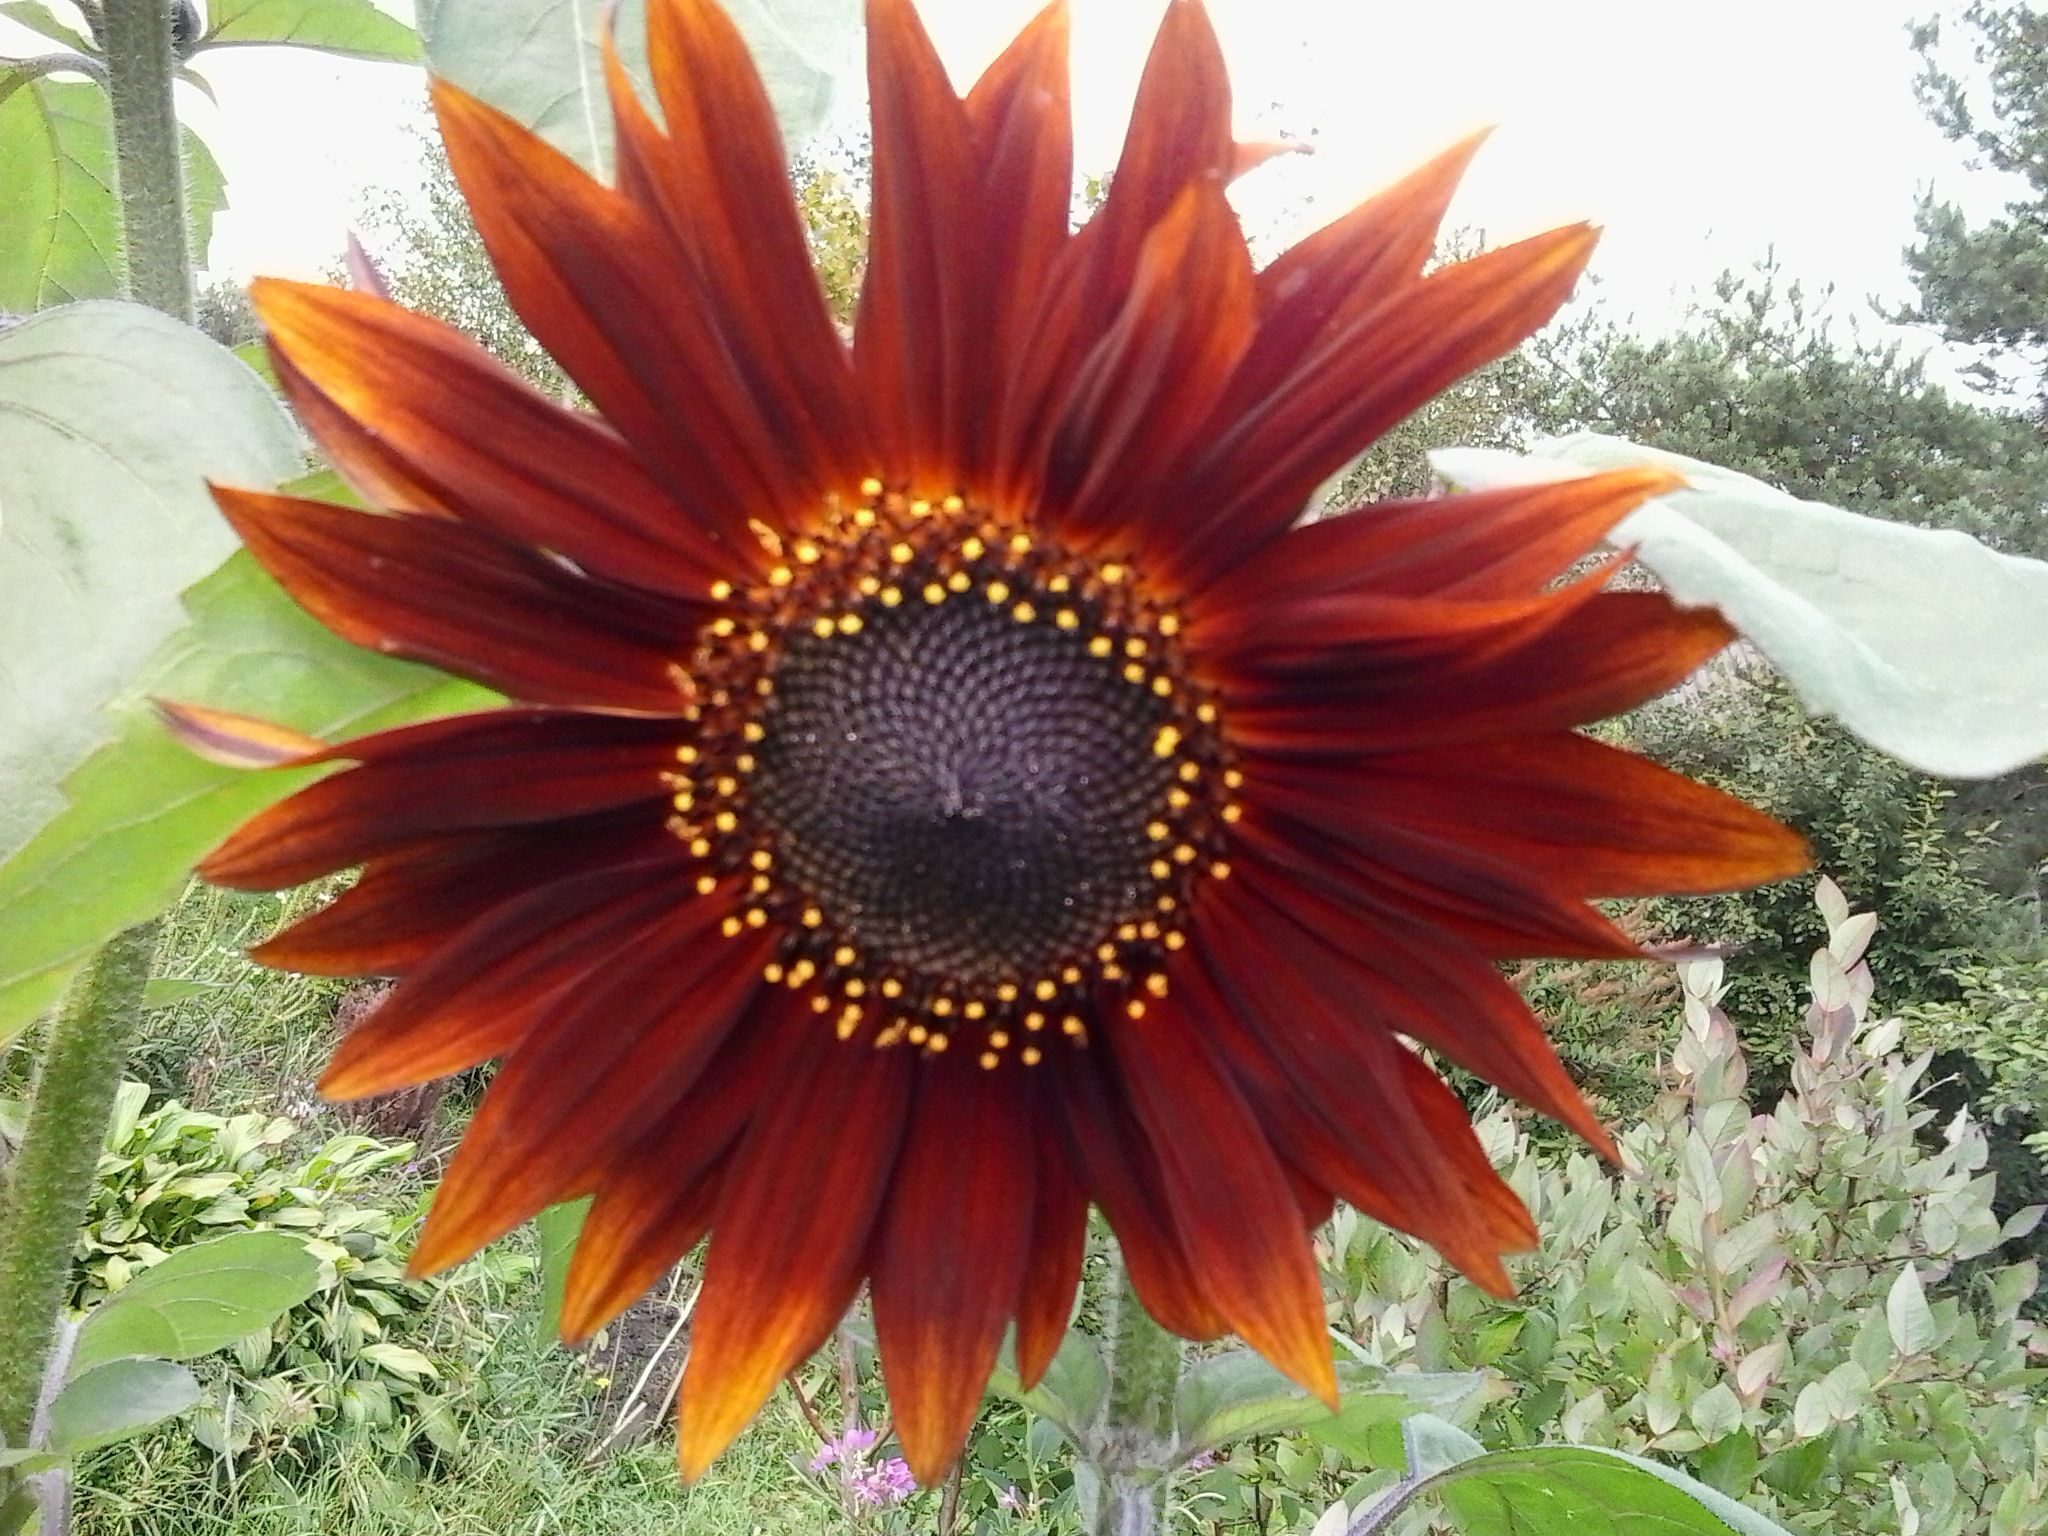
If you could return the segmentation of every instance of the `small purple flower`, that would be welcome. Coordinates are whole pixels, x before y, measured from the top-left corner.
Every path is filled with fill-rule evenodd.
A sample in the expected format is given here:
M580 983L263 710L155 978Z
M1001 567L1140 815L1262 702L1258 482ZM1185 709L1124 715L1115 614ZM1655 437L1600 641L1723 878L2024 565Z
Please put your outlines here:
M1215 1464L1216 1454L1213 1450L1201 1453L1187 1461L1184 1465L1184 1470L1188 1472L1198 1472L1206 1470Z
M900 1458L889 1458L877 1466L866 1468L848 1478L849 1491L857 1502L873 1507L884 1507L900 1503L915 1491L915 1481L906 1462Z
M877 1432L870 1429L856 1427L825 1443L808 1464L808 1470L814 1473L822 1472L828 1467L841 1462L853 1463L861 1461L878 1440Z

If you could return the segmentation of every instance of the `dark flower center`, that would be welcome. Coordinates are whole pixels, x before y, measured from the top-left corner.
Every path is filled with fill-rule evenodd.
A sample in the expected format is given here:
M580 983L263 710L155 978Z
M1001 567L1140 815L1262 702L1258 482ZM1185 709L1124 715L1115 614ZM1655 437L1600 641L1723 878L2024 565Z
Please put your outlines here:
M748 899L728 928L780 924L789 934L767 977L807 991L841 1031L941 1050L964 1028L987 1066L1014 1043L1027 1064L1041 1058L1041 1032L1083 1038L1108 986L1138 1012L1166 986L1158 962L1185 942L1182 926L1194 882L1226 874L1219 857L1237 775L1223 758L1215 704L1181 659L1178 615L1144 594L1127 568L1054 550L951 499L935 506L876 491L861 507L833 510L821 535L794 545L756 591L715 591L729 611L709 624L689 670L698 685L697 735L678 751L672 829L707 866L705 890L737 875Z
M977 592L931 604L922 601L874 613L854 635L798 634L782 650L753 781L753 803L779 848L785 878L812 895L862 953L889 967L977 986L1029 980L1091 950L1118 924L1149 906L1153 844L1145 834L1172 785L1175 764L1151 749L1173 712L1170 701L1123 680L1116 660L1089 655L1085 638L1047 623L1021 623Z

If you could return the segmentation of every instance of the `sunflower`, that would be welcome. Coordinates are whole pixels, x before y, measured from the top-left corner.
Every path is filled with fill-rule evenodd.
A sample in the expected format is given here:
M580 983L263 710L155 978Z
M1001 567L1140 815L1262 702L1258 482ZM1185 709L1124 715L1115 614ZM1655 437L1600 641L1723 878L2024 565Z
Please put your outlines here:
M1425 1241L1495 1294L1537 1234L1416 1042L1613 1150L1497 961L1639 954L1587 898L1742 887L1802 868L1802 844L1744 805L1575 731L1674 686L1731 638L1720 617L1571 571L1607 528L1671 479L1643 470L1507 491L1376 504L1296 527L1316 486L1443 386L1519 344L1568 296L1595 238L1576 225L1425 272L1466 142L1256 271L1225 190L1259 151L1233 142L1225 69L1198 0L1168 6L1106 200L1074 230L1064 5L1050 5L961 98L906 0L869 0L873 241L850 344L819 296L769 105L739 34L711 0L653 0L648 38L660 123L608 56L619 170L607 186L493 108L442 81L433 96L451 161L513 305L595 408L554 404L448 328L371 295L266 280L254 288L281 384L324 452L376 511L224 488L217 499L254 555L308 610L352 641L478 680L514 703L327 746L238 715L179 706L173 724L197 748L241 764L349 763L242 825L201 867L218 884L275 890L360 865L354 886L254 951L266 963L319 974L402 976L388 1003L340 1045L322 1085L333 1096L372 1095L501 1058L418 1240L416 1272L450 1266L555 1201L593 1196L566 1285L564 1334L588 1336L709 1235L679 1422L684 1474L697 1476L868 1287L904 1454L927 1483L955 1459L1007 1331L1026 1382L1042 1374L1069 1324L1091 1204L1116 1232L1137 1296L1167 1329L1200 1340L1233 1330L1314 1394L1336 1391L1310 1232L1339 1200Z

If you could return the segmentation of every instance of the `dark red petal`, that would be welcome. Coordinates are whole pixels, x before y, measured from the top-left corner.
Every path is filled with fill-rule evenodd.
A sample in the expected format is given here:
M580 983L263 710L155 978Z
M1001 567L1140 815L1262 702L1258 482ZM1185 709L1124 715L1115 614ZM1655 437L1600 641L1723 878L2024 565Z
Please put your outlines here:
M513 1050L560 998L634 943L647 925L689 897L677 860L613 866L551 881L488 909L410 972L367 1020L341 1041L319 1084L324 1095L340 1100L390 1092L458 1071Z
M1468 163L1488 134L1483 130L1463 140L1379 194L1285 250L1257 275L1261 311L1258 340L1231 380L1227 397L1234 409L1250 408L1278 388L1300 362L1350 320L1383 301L1392 290L1417 280L1434 247L1441 219Z
M418 1240L411 1268L429 1274L459 1261L549 1205L585 1192L613 1149L628 1143L686 1092L764 985L759 972L780 936L771 930L746 928L735 936L721 936L720 924L735 912L741 883L735 880L707 895L672 900L668 910L650 914L636 940L546 1013L497 1071L455 1154Z
M1545 882L1583 898L1736 891L1809 868L1811 852L1797 834L1724 792L1699 784L1633 754L1576 735L1558 734L1373 757L1353 766L1277 765L1258 774L1296 814L1312 814L1331 831L1369 848L1384 823L1394 834L1426 837L1449 859L1470 853L1508 860L1541 872Z
M278 968L329 976L400 975L413 968L480 916L543 885L591 870L668 854L680 862L683 851L668 830L645 815L609 813L548 826L462 835L422 844L373 861L355 884L324 906L251 949L251 959Z
M1120 1017L1105 1027L1160 1170L1176 1228L1205 1292L1235 1331L1284 1373L1335 1409L1337 1389L1320 1283L1300 1208L1260 1124L1213 1058L1199 1031L1171 997L1143 1005L1142 1018Z
M834 1042L821 1027L815 1051L801 1061L746 1133L724 1178L680 1396L680 1461L685 1478L695 1479L745 1425L783 1376L819 1346L844 1314L857 1291L877 1212L894 1170L905 1121L913 1062L908 1051Z
M1018 1313L1015 1349L1019 1378L1027 1389L1037 1384L1057 1353L1071 1320L1084 1259L1089 1203L1056 1131L1043 1119L1034 1132L1037 1151L1034 1210L1031 1225L1031 1245Z
M1124 303L1145 239L1191 182L1226 182L1238 159L1230 127L1230 92L1220 48L1200 0L1171 0L1144 70L1124 147L1103 204L1077 237L1063 244L1029 326L1030 349L1015 361L996 421L1002 479L997 498L1018 506L1035 503L1047 444L1082 364Z
M673 722L553 711L511 709L451 718L384 732L333 748L331 756L359 758L363 765L319 781L249 819L200 864L198 873L214 883L252 890L282 889L451 832L540 823L644 803L658 821L665 790L661 775L673 765L677 730Z
M1546 484L1462 495L1379 502L1290 529L1189 604L1188 644L1200 648L1252 629L1280 606L1340 594L1375 594L1388 599L1433 597L1467 601L1511 599L1537 593L1595 547L1602 536L1646 498L1673 489L1676 478L1661 470L1633 469Z
M1093 1048L1081 1051L1062 1050L1048 1059L1058 1078L1057 1107L1073 1169L1115 1232L1130 1280L1146 1310L1167 1329L1189 1339L1214 1339L1229 1328L1189 1261L1175 1229L1157 1161L1123 1098L1123 1086L1115 1080L1116 1065Z
M717 1191L731 1146L784 1084L802 1049L821 1046L818 1020L802 996L782 993L758 999L693 1087L637 1139L615 1152L597 1176L596 1196L583 1225L565 1285L560 1327L564 1340L579 1342L623 1312L707 1232L715 1210Z
M1542 1027L1523 999L1487 959L1412 922L1384 913L1362 914L1308 889L1290 873L1269 871L1250 859L1239 861L1245 890L1263 898L1265 909L1284 914L1295 926L1280 925L1270 935L1274 947L1329 999L1346 999L1370 1025L1409 1036L1562 1123L1611 1158L1614 1144L1563 1068Z
M976 415L974 352L983 345L988 288L981 230L971 214L982 194L975 182L975 137L964 105L956 96L910 0L869 0L867 32L874 149L869 253L855 327L855 366L875 437L883 448L887 479L909 479L935 493L954 491L986 443Z
M1305 972L1295 970L1281 940L1292 943L1293 925L1263 904L1249 912L1240 886L1229 900L1212 900L1197 909L1197 940L1227 998L1280 1064L1297 1093L1359 1161L1355 1174L1383 1188L1394 1209L1386 1220L1432 1244L1477 1284L1498 1295L1513 1291L1499 1255L1533 1247L1537 1236L1525 1209L1488 1163L1455 1096L1383 1024L1358 1017L1349 996L1331 997Z
M688 702L675 657L688 653L695 627L687 607L578 574L567 566L474 527L438 518L381 515L273 494L217 488L214 498L257 560L319 621L355 644L450 671L530 702L679 714Z
M813 270L773 112L739 30L711 0L659 0L648 10L649 60L667 130L665 137L650 121L605 39L606 68L617 122L622 184L636 172L643 185L627 192L653 209L676 254L676 277L695 284L703 311L723 336L725 348L770 419L774 436L819 494L866 473L866 452L860 442L850 365Z
M1018 1306L1032 1234L1034 1073L1018 1065L986 1070L962 1054L923 1064L895 1174L876 1229L871 1285L877 1340L899 1441L914 1476L927 1487L941 1480L962 1449L1006 1329Z
M1140 251L1126 303L1079 372L1067 409L1052 433L1042 512L1083 544L1108 533L1132 538L1171 537L1185 510L1165 503L1148 519L1140 514L1193 447L1209 411L1252 335L1254 292L1250 254L1219 182L1199 182L1188 186L1148 236Z
M1247 813L1235 829L1243 845L1332 900L1369 912L1439 928L1491 958L1562 957L1640 959L1640 947L1577 895L1554 886L1548 869L1513 862L1473 845L1457 845L1374 815L1372 805L1347 787L1343 801L1288 790L1278 765L1267 764L1243 792Z
M1734 638L1729 625L1711 609L1682 609L1659 593L1599 593L1530 643L1501 654L1486 653L1476 663L1321 678L1236 701L1229 718L1232 741L1241 751L1287 757L1342 758L1568 730L1631 708L1673 687Z
M697 599L733 563L652 482L619 438L594 417L560 407L449 326L365 294L274 279L257 279L250 291L287 396L328 459L368 500L393 509L449 515L520 543L559 552L595 575Z
M453 169L511 302L534 335L596 404L658 481L739 562L765 569L767 553L749 523L784 529L815 505L822 491L775 439L774 423L794 416L797 406L760 398L736 368L696 294L673 280L665 236L646 209L595 181L571 160L512 119L443 80L433 81L433 101Z
M1454 264L1391 292L1385 300L1340 327L1259 405L1226 419L1211 449L1191 462L1183 482L1187 495L1207 512L1172 558L1187 587L1204 585L1293 522L1315 488L1366 446L1454 381L1505 354L1548 321L1569 294L1594 247L1595 231L1573 225Z
M977 453L996 451L995 416L1018 360L1036 344L1031 325L1058 258L1068 243L1073 181L1070 96L1067 59L1069 24L1067 0L1052 0L984 73L965 99L977 153L977 205L983 219L982 248L996 256L988 263L986 309L976 320L977 342L970 355L976 393ZM999 483L1014 475L1010 466L990 466Z

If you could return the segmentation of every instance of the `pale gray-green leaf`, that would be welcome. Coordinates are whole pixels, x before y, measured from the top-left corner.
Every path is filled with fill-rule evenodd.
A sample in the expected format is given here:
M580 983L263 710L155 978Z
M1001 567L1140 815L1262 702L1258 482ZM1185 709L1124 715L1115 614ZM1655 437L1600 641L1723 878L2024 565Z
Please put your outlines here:
M199 1384L187 1368L164 1360L119 1358L68 1380L50 1404L48 1448L70 1457L135 1435L192 1407L199 1400Z
M4 167L6 196L0 198L0 310L20 313L83 299L114 297L123 291L123 265L110 107L104 89L92 82L42 78L31 81L0 100L0 167ZM185 129L186 195L194 263L203 263L216 213L225 207L224 179L212 155L197 135Z
M179 592L224 560L236 543L207 492L206 479L269 486L300 463L296 433L274 398L233 356L190 328L142 306L90 302L37 314L0 335L0 861L14 854L64 806L57 786L108 734L104 709L185 619Z
M142 1273L86 1315L72 1359L71 1373L79 1377L105 1361L131 1356L155 1356L181 1361L218 1350L268 1326L319 1287L320 1264L300 1238L279 1232L247 1230L186 1247Z
M1684 473L1692 488L1655 499L1623 521L1609 537L1617 547L1631 547L1679 603L1715 607L1774 664L1807 704L1893 756L1928 772L1957 777L1993 777L2048 754L2048 562L1998 554L1959 532L1921 529L1800 500L1745 475L1599 434L1580 433L1539 445L1529 457L1480 448L1450 450L1431 457L1441 477L1474 490L1648 463Z
M366 60L415 63L422 57L417 33L367 0L211 0L207 8L208 26L200 48L253 45L288 45Z
M604 0L419 0L420 31L431 70L511 115L596 173L609 176L612 159L612 123L602 72L600 39L610 5ZM839 80L851 72L860 16L859 0L733 0L729 12L748 40L773 102L787 147L796 148L823 125ZM617 8L615 39L629 74L645 83L645 0L621 0Z
M97 50L86 35L64 22L41 0L5 0L0 5L0 15L82 54L94 54Z
M1901 1270L1888 1292L1885 1308L1887 1325L1894 1345L1901 1355L1914 1355L1933 1348L1939 1340L1939 1328L1914 1264L1909 1261Z

